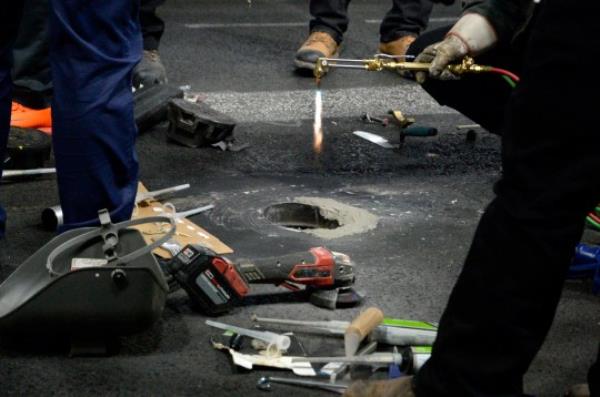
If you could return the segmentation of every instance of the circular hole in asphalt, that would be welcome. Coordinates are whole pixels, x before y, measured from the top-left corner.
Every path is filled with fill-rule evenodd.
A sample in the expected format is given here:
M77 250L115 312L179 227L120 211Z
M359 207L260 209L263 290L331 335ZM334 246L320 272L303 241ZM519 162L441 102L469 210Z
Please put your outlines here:
M330 219L323 216L322 212L318 206L299 203L283 203L271 205L264 210L264 215L267 220L274 224L289 228L304 230L307 229L335 229L340 227L339 221L335 219Z

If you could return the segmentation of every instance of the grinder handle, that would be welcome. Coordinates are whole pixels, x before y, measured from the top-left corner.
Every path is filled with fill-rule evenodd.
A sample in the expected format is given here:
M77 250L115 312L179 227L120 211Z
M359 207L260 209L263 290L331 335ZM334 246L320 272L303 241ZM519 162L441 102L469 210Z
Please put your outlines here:
M237 266L239 271L249 283L280 284L288 281L301 284L321 286L334 285L335 260L333 254L328 250L322 247L316 247L307 252L298 253L275 257L261 259L254 262L239 262Z

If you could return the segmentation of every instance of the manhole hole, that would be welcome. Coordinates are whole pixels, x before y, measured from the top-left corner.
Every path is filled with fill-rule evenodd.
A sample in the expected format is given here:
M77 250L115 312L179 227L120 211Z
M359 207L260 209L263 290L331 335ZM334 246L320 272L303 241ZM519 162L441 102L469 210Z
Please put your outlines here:
M272 205L266 208L264 212L265 218L272 223L289 228L304 230L307 229L335 229L340 227L340 223L335 219L330 219L323 216L319 207L317 206L299 203L282 203Z
M332 199L316 197L296 197L293 202L276 204L269 206L263 211L263 215L269 222L286 228L290 228L325 239L333 239L365 232L374 229L378 222L378 217L363 209L345 204Z

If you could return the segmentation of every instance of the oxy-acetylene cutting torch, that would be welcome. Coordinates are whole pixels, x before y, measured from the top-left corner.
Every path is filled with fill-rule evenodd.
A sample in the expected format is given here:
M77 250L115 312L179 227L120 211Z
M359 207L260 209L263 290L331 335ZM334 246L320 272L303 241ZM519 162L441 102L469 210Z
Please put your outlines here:
M405 59L409 57L396 57L384 54L376 54L373 58L364 59L327 58L323 57L318 59L314 70L314 74L318 82L331 68L357 69L369 71L377 71L390 70L399 72L403 71L412 72L428 72L431 66L431 63L410 62ZM467 56L459 63L455 64L451 64L446 67L448 71L457 76L466 74L493 73L504 76L512 86L519 81L519 77L513 73L507 70L491 66L476 64L472 57Z

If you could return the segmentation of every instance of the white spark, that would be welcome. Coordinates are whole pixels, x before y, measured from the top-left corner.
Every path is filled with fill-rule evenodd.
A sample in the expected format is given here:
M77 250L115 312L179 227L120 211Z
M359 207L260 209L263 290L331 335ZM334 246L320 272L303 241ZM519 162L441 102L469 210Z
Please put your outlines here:
M314 123L313 127L314 131L314 145L313 143L314 150L317 154L321 153L323 140L322 117L322 93L319 88L315 93L315 108Z

